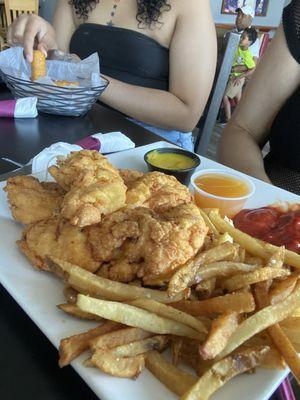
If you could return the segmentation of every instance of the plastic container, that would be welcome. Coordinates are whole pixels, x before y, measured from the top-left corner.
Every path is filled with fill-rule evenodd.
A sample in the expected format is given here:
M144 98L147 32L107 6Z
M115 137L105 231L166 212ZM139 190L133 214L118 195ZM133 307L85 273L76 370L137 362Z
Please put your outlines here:
M222 216L226 215L231 218L239 212L243 207L245 203L255 192L255 187L253 183L250 179L236 171L230 172L220 169L203 169L205 170L200 170L194 173L191 178L191 184L194 194L196 204L202 208L218 208ZM226 187L226 183L222 186L210 187L210 192L208 192L200 188L195 181L200 177L205 177L207 180L207 176L212 179L221 177L228 178L234 182L236 182L237 188L242 186L245 190L246 194L238 196L234 196L235 187L231 186ZM217 191L218 195L210 193ZM222 190L225 195L221 195Z

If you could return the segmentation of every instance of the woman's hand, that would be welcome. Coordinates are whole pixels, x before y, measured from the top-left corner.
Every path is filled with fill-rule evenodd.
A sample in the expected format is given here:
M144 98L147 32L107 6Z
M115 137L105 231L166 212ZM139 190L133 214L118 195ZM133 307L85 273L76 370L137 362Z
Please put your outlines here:
M32 62L33 56L33 49L35 48L42 51L47 55L48 50L57 49L56 36L53 27L41 17L34 15L23 14L14 21L12 25L9 26L8 31L8 43L12 46L22 46L24 49L24 55L28 62Z

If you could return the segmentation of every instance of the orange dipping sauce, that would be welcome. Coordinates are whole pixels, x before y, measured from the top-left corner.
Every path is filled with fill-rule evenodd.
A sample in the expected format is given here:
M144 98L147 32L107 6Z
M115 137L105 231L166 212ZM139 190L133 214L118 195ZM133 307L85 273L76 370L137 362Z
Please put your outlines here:
M249 186L246 182L231 176L215 173L217 174L210 174L202 175L195 179L195 183L199 188L207 193L217 196L233 198L241 197L246 196L249 192Z
M191 183L194 189L194 195L196 204L202 208L218 208L222 216L232 217L240 211L247 199L253 194L255 189L253 183L245 177L237 173L218 170L199 170L191 177Z

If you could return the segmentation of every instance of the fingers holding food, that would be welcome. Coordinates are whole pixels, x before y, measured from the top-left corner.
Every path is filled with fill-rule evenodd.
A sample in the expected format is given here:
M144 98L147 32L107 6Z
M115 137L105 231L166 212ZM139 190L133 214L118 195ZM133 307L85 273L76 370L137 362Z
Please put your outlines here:
M57 48L55 32L52 26L42 18L33 14L27 14L23 13L9 26L8 30L7 39L10 46L20 46L24 47L24 55L27 61L31 63L33 60L33 50L37 41L37 49L41 51L46 55L48 50Z

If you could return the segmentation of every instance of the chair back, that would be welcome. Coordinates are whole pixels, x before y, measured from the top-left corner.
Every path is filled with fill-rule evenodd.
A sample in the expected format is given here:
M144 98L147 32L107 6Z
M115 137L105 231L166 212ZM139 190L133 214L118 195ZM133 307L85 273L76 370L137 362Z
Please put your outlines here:
M9 25L19 16L24 13L30 14L34 14L38 15L39 4L39 0L4 0L5 8L7 23Z
M204 156L208 147L214 128L217 117L227 84L231 71L233 60L240 41L240 34L232 32L230 32L225 52L218 76L212 91L203 117L198 125L199 133L195 145L195 151L196 153Z

